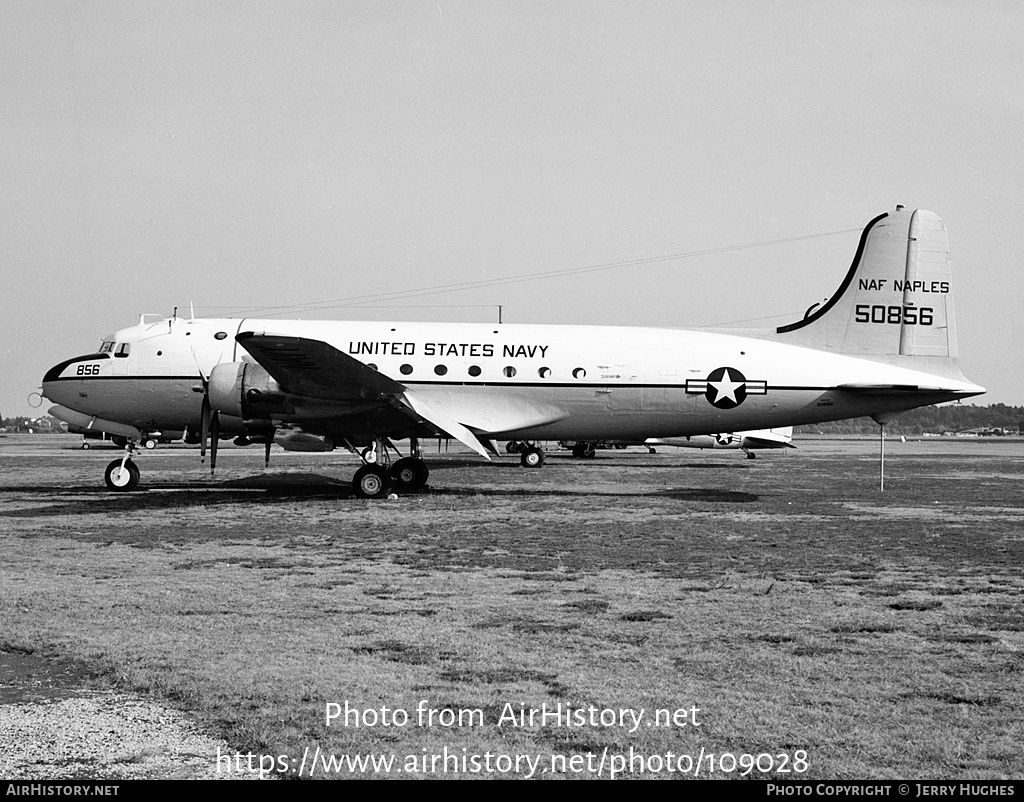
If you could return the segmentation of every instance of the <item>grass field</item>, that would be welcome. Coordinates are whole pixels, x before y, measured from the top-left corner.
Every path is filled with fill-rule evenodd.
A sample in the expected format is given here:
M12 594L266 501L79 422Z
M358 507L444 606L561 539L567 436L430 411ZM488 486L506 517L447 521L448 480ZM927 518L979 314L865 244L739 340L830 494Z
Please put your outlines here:
M522 469L513 457L490 465L467 453L427 454L432 472L428 491L388 501L364 502L349 495L352 456L275 454L268 472L258 450L224 449L213 481L193 449L163 447L141 456L142 490L114 495L103 488L102 469L117 451L78 451L76 437L0 437L0 648L86 665L93 685L146 693L186 711L239 752L271 756L292 777L317 752L316 776L331 775L323 756L396 756L392 770L359 775L498 776L664 776L698 762L701 777L980 779L1024 777L1024 542L1024 441L939 439L887 444L885 493L878 490L877 441L805 440L794 453L770 452L750 462L740 452L605 450L589 461L554 452L540 471ZM522 711L565 711L567 705L586 719L521 719ZM325 720L347 704L358 716Z

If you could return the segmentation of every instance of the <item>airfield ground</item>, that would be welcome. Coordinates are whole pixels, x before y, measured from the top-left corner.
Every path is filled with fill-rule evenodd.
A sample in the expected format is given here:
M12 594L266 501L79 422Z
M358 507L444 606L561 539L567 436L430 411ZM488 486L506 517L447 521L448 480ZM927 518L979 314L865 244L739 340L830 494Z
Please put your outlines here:
M259 449L224 449L214 480L191 448L162 447L141 456L142 489L129 495L106 492L101 472L116 450L80 450L78 437L9 435L0 441L0 777L209 777L229 774L217 756L236 755L232 769L266 767L281 776L643 776L984 779L1024 777L1024 441L947 438L887 442L886 492L878 492L877 440L802 439L796 452L769 452L750 462L738 451L603 451L589 461L554 452L540 471L520 468L514 457L490 465L471 454L427 452L432 472L428 491L388 501L355 500L347 484L357 462L349 454L275 454L267 472ZM358 771L326 757L395 759L394 764ZM586 720L554 718L569 706ZM531 709L548 713L547 720L519 718Z

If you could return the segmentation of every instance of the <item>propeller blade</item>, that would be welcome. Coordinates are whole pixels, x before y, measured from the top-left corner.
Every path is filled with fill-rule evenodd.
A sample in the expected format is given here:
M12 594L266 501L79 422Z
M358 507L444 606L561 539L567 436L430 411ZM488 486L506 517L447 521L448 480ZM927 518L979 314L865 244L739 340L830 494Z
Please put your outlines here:
M219 412L215 410L212 413L210 423L210 435L211 439L210 443L211 459L211 476L215 472L217 454L219 439L220 429Z
M206 449L210 431L211 417L211 411L208 396L204 394L202 402L201 413L200 440L200 444L201 462L205 462Z
M265 447L265 468L269 467L270 456L271 446L273 442L273 438L272 437L267 440Z

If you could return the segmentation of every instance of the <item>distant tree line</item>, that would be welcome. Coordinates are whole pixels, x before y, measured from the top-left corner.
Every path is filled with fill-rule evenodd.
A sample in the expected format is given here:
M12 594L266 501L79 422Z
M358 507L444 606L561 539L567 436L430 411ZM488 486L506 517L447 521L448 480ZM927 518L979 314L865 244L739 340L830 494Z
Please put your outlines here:
M30 431L34 433L58 433L64 430L60 426L60 421L50 416L43 416L34 418L25 416L0 419L0 429L9 433L26 433Z
M921 407L901 414L894 420L886 424L886 432L898 435L918 435L926 433L959 432L978 430L1015 434L1024 431L1024 407L993 404L985 407L962 404L947 404L949 405ZM868 417L851 419L817 424L800 425L794 430L798 434L878 434L878 424Z

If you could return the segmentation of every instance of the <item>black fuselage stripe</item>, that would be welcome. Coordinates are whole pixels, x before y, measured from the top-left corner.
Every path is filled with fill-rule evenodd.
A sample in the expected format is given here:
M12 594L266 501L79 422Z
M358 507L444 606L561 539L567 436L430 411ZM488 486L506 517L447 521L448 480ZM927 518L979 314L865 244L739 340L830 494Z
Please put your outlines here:
M517 383L456 381L403 381L406 386L494 387L506 388L587 389L673 389L686 391L686 386L682 384L595 383L567 383L521 382ZM153 376L96 376L80 377L76 376L55 378L50 380L54 382L135 381L200 381L199 376L175 376L155 375ZM763 386L768 391L825 391L840 389L833 386L772 385L758 385L758 391ZM703 395L705 391L695 392L691 390L689 395Z

